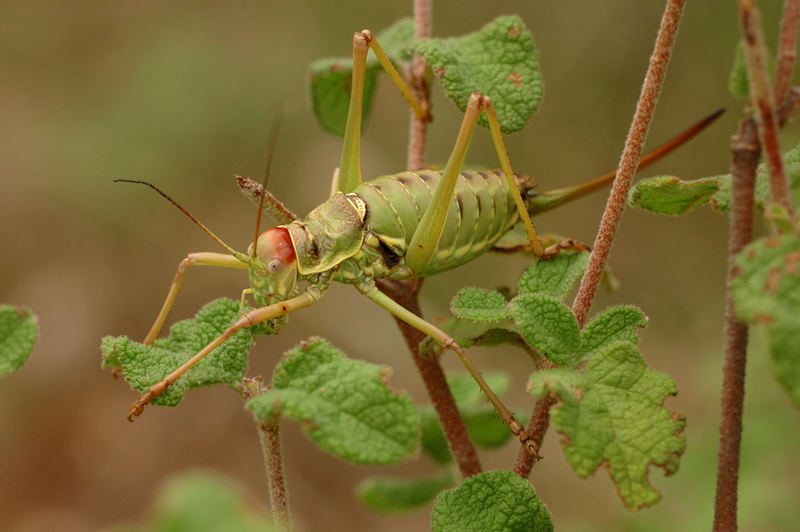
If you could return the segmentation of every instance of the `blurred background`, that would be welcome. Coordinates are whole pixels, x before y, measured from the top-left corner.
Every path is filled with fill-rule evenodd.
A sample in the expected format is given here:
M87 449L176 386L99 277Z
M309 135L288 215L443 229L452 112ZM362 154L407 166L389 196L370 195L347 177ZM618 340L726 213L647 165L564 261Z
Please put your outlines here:
M235 247L244 250L251 240L256 209L237 192L233 174L262 176L271 114L279 106L284 116L273 166L270 190L301 215L325 199L342 142L320 131L308 111L304 87L307 64L320 57L351 55L351 33L364 27L378 31L411 12L411 2L73 2L4 0L0 10L0 302L27 305L40 316L40 341L21 371L0 381L0 530L98 530L146 517L160 483L172 474L198 467L212 468L234 479L256 506L267 507L262 458L252 419L237 395L222 387L192 391L179 409L151 408L133 425L124 419L135 393L100 367L99 341L106 334L143 338L161 305L178 262L190 251L218 250L208 237L166 202L145 188L111 183L114 178L150 179ZM721 317L725 268L726 218L704 209L674 220L630 209L624 217L609 264L621 283L619 292L599 294L594 309L620 303L637 303L651 319L639 342L649 364L675 378L681 393L666 404L687 416L687 451L676 476L667 478L657 469L649 477L665 497L657 507L629 515L604 470L587 480L577 478L567 466L551 430L531 478L559 530L707 530L712 519L721 367ZM535 37L546 88L543 103L528 129L506 138L514 169L534 175L544 190L576 183L613 168L619 158L664 3L611 0L600 2L467 2L440 0L434 3L434 35L451 36L474 31L499 14L520 13ZM697 177L728 172L729 142L743 107L726 92L738 31L735 2L688 2L673 61L649 137L651 148L722 105L729 111L703 136L645 173ZM800 520L797 496L800 479L798 415L773 378L761 335L754 333L748 370L739 511L742 530L788 530ZM386 469L357 467L318 451L294 422L283 422L291 508L300 530L414 530L428 527L430 509L388 518L363 508L352 497L357 480L373 474L425 475L434 469L425 457ZM427 400L394 322L351 288L335 285L317 306L294 315L279 336L260 340L252 356L250 374L269 376L281 353L311 335L322 335L351 356L394 367L392 385L409 391L420 405ZM409 114L394 88L383 78L361 150L365 177L403 170ZM447 316L450 298L465 284L489 288L513 283L526 264L523 257L485 256L462 268L428 280L422 292L424 313L431 318ZM207 300L222 296L237 298L248 281L242 272L199 268L189 271L171 319L190 317ZM606 198L602 193L538 218L537 228L591 242ZM454 141L461 115L434 85L428 162L444 163ZM531 368L519 350L471 350L481 369L512 369L512 408L527 409L534 403L523 387ZM485 131L478 133L467 161L494 166L496 158ZM511 467L516 445L481 454L485 469ZM776 41L780 2L761 2L769 43ZM800 132L795 122L782 133L785 149L796 145ZM447 354L446 368L461 369Z

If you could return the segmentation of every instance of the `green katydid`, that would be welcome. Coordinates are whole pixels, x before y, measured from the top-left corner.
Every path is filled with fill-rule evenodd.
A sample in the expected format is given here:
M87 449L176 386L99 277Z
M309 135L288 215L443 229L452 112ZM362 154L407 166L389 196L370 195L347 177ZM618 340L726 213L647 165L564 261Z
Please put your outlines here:
M532 179L513 173L490 97L475 92L469 100L455 146L443 171L402 172L362 183L359 159L362 96L367 54L370 48L420 119L429 119L427 109L417 100L369 30L355 33L351 98L340 165L334 177L331 197L302 219L298 219L262 187L250 181L239 181L254 196L260 197L259 218L265 206L281 224L260 234L257 222L255 239L247 253L235 251L180 207L229 253L193 252L181 262L161 310L143 343L152 344L161 330L175 300L188 266L205 265L249 270L251 295L260 307L246 313L215 340L155 385L130 407L129 420L141 414L144 406L240 329L271 320L276 327L285 324L287 314L314 304L327 290L332 281L346 282L383 308L456 353L487 396L497 412L530 453L535 455L538 447L487 384L468 355L447 333L399 305L376 288L375 279L404 279L432 275L464 264L491 249L518 221L525 225L529 249L540 259L553 256L569 244L560 243L545 248L534 230L529 214L545 210L608 185L614 177L614 171L584 184L543 194L534 193ZM473 173L460 169L480 114L485 113L502 170ZM716 112L642 159L642 167L668 153L703 129L720 114ZM297 283L307 283L302 292Z

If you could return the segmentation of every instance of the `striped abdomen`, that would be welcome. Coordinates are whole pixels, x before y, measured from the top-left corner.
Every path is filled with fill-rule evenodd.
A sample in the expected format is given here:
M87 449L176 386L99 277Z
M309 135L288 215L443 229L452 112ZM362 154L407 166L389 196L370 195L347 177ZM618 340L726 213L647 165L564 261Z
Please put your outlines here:
M404 278L410 276L404 261L409 243L430 201L441 176L438 171L420 171L383 176L358 186L353 192L366 202L367 209L365 223L366 232L362 257L356 258L364 265L368 265L375 277ZM456 267L472 260L490 249L503 234L517 222L519 216L505 177L501 171L464 171L459 175L443 232L437 250L422 272L414 272L416 276L430 275ZM532 179L518 174L517 179L524 200L532 196Z

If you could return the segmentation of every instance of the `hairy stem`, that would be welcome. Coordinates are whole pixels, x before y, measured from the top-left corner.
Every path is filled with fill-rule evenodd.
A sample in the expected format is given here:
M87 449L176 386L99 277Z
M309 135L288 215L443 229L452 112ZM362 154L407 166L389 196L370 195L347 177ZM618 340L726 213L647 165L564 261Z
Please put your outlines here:
M775 110L775 106L767 72L764 39L758 10L755 8L752 0L740 0L740 16L744 41L744 53L746 61L751 100L756 113L760 138L765 154L770 176L771 196L773 201L783 206L791 215L792 211L792 201L778 139L778 122Z
M285 480L283 469L283 462L280 441L280 414L277 414L267 422L258 424L258 431L268 477L271 507L273 519L280 530L291 530L291 525Z
M587 269L582 278L572 309L580 325L584 324L602 274L634 174L637 168L654 110L664 79L679 25L685 0L668 0L658 33L640 96L605 210L603 215ZM555 401L550 395L537 400L527 431L540 443L549 424L549 409ZM514 472L525 479L530 473L533 463L522 455L522 451L518 454Z
M752 238L754 184L760 149L756 122L751 118L742 120L739 131L732 141L732 202L729 217L729 240L727 286L724 316L724 353L720 432L718 451L717 486L715 505L714 530L719 532L737 530L737 492L741 434L742 430L742 412L748 331L747 325L736 318L730 286L734 275L733 259Z
M464 478L480 473L482 469L476 452L446 381L444 372L437 360L421 357L419 353L419 343L425 338L424 334L397 318L396 322L402 334L426 388L427 392L447 440L449 448ZM421 317L418 295L421 284L421 279L395 281L382 279L375 281L380 290L407 309ZM426 142L427 122L419 119L412 110L409 134L407 169L413 171L423 169ZM425 108L430 109L430 103L427 83L425 79L425 64L422 58L415 55L406 81ZM431 0L414 0L415 37L428 37L431 33Z
M550 413L550 409L555 402L555 398L550 394L538 400L535 405L528 425L526 431L532 440L541 448L543 439L549 425ZM535 456L526 450L523 445L518 452L515 463L513 467L513 472L522 478L528 477L536 460Z
M790 83L796 57L797 33L800 20L800 0L785 0L781 24L779 47L777 54L774 90L774 101L781 106L786 98Z
M274 522L279 530L286 531L292 530L283 465L280 432L280 415L279 413L264 422L255 422L264 460L265 472L268 481L271 509ZM245 400L263 393L263 384L260 378L254 378L244 380L243 387Z
M637 168L654 110L659 96L675 40L685 0L668 0L637 106L621 158L618 169L591 254L590 261L582 280L572 308L580 325L584 324L602 274L620 219L633 176Z
M409 138L406 168L411 171L417 171L423 169L426 143L427 127L427 121L419 118L412 110L410 114ZM417 99L423 103L423 107L430 109L429 88L425 76L425 63L422 57L415 54L412 59L407 81ZM413 12L416 38L430 37L432 16L431 11L431 0L414 0Z

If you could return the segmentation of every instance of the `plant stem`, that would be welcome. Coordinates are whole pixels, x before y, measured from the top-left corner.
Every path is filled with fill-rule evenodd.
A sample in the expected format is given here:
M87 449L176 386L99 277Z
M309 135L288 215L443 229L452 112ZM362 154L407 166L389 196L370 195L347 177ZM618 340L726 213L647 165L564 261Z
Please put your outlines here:
M752 118L742 119L739 131L732 141L732 200L729 218L729 243L727 285L724 318L724 355L720 431L718 451L717 488L715 504L714 531L735 531L737 527L737 492L742 420L742 412L748 331L747 325L736 318L730 286L735 272L733 262L736 255L752 239L753 201L755 175L760 154L760 148L756 123Z
M668 0L637 106L621 158L616 177L603 215L587 269L581 280L579 291L573 304L573 310L580 325L584 324L603 271L619 222L628 192L638 163L664 79L676 36L685 0Z
M425 338L424 334L402 321L395 319L424 383L433 407L436 413L451 452L464 478L480 473L482 469L474 446L469 436L438 360L421 357L419 353L419 343ZM407 309L421 317L418 295L421 284L421 279L398 281L381 279L375 281L380 290ZM412 110L408 148L407 169L413 171L423 169L426 142L427 122L419 119ZM430 103L427 83L425 79L425 64L423 58L414 55L407 81L415 95L425 107L430 108ZM415 34L417 38L431 36L431 0L414 0L414 12Z
M531 438L535 441L540 449L543 439L549 425L550 409L555 402L555 398L549 394L538 400L535 405L528 425L525 430ZM516 459L513 469L514 473L523 478L528 478L535 462L535 457L526 450L524 446L521 446Z
M427 121L418 118L412 109L410 115L409 138L406 168L411 171L417 171L423 169L426 143ZM425 62L421 56L414 54L408 74L407 79L413 93L426 107L430 109L429 88L425 76ZM415 30L415 38L425 38L431 36L431 0L414 0L413 10Z
M800 0L785 0L781 23L779 46L776 62L776 70L774 88L774 99L777 104L782 105L788 93L796 55L796 49L798 25L800 21Z
M791 216L792 210L792 201L778 139L778 122L775 111L775 106L767 72L764 39L758 10L755 8L752 0L740 0L740 15L744 40L744 53L746 61L751 100L756 113L759 136L765 153L767 165L769 169L772 200L786 208Z
M280 530L291 530L291 524L285 480L283 469L283 461L280 440L280 414L277 414L264 423L258 423L257 425L267 476L269 480L269 492L273 519Z
M639 99L617 171L591 254L589 264L582 278L572 309L580 326L584 324L602 274L634 174L637 168L654 110L663 82L675 40L685 0L668 0L664 12ZM527 430L540 444L549 423L549 409L555 401L550 395L537 401ZM524 478L528 477L534 461L525 458L520 451L514 467L515 473Z
M264 422L256 422L256 426L265 466L265 472L268 481L271 509L274 522L280 531L288 531L292 528L291 523L285 479L283 471L283 461L280 434L280 415L279 413ZM260 378L246 378L243 383L244 400L257 396L263 392L263 384Z

